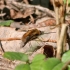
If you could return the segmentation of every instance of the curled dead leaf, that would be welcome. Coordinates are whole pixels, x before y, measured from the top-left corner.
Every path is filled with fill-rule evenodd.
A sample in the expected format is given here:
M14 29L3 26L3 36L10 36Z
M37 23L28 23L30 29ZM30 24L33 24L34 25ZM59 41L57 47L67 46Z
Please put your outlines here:
M46 55L46 57L53 57L54 55L54 51L53 46L49 45L45 45L44 48L44 52L42 53Z

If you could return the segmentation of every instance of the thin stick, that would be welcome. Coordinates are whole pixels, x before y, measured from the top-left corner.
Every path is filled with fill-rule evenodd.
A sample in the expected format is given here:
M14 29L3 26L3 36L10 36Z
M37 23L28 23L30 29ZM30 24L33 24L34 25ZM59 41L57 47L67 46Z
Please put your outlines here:
M0 41L0 46L3 52L5 52L5 51L2 45L1 40Z
M31 21L32 22L34 23L34 19L32 15L30 15ZM28 4L30 3L26 0L22 0L27 4Z
M62 27L60 37L57 44L57 51L58 49L57 53L56 58L59 58L60 60L62 53L63 46L62 48L63 44L63 43L66 31L67 27L67 24L62 24Z

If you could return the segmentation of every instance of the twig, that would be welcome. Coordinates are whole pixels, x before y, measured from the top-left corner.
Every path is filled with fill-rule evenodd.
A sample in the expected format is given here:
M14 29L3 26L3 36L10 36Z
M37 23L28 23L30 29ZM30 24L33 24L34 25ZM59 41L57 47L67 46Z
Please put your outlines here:
M5 51L2 45L1 40L0 41L0 46L3 52L5 52Z
M67 40L66 36L67 28L67 24L63 24L65 23L65 16L66 10L64 8L64 4L63 0L53 0L53 4L56 16L56 25L60 25L58 28L58 33L57 31L58 34L57 39L58 37L57 42L57 53L56 57L60 59L61 59L61 55L66 49L66 38ZM66 6L65 5L65 7L66 7Z
M0 17L5 15L7 13L2 13L1 15L0 13Z
M31 21L33 23L34 23L34 19L32 15L30 15ZM22 0L27 4L29 4L28 0Z
M8 41L17 40L21 40L21 38L3 38L1 39L0 40L1 41Z
M10 4L14 4L13 5L21 7L23 10L24 6L26 8L34 8L36 11L36 9L48 14L49 15L53 17L55 17L55 16L54 12L50 10L47 8L41 7L41 6L29 5L30 4L26 5L28 4L23 4L12 1Z
M64 39L67 28L67 24L62 24L62 27L60 37L57 44L57 53L56 57L60 59L62 54L63 48L63 44L65 37Z

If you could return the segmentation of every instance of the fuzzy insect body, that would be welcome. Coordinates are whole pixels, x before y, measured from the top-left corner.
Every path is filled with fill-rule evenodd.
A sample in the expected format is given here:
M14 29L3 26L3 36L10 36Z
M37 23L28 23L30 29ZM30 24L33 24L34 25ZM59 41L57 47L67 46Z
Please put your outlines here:
M39 38L37 37L43 33L39 30L37 29L33 29L28 31L23 35L21 41L22 39L21 46L22 47L24 47L28 42L37 38Z

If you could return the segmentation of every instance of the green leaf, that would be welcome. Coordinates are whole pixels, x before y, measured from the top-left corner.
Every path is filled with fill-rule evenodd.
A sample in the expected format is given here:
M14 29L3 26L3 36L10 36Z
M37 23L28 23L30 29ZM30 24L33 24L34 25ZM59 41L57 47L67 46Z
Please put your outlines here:
M46 58L45 55L41 54L37 54L33 59L32 62L34 62L42 60Z
M31 70L29 65L27 64L19 64L21 65L17 65L14 70Z
M15 21L11 20L8 20L6 21L0 22L0 26L10 26L11 23Z
M39 61L31 63L30 66L31 70L42 70L43 67L41 66L44 64L44 60L39 60Z
M68 4L70 4L70 0L68 0Z
M61 62L59 59L55 58L48 58L44 63L42 67L44 68L41 70L52 70L55 66Z
M66 0L64 0L64 4L66 4Z
M11 60L17 60L24 61L28 61L28 56L26 54L18 52L5 52L3 56L6 58L10 59Z
M68 65L68 70L70 70L70 65Z
M66 0L64 0L64 4L66 4ZM68 4L70 4L70 0L68 0Z
M65 63L59 63L59 64L55 66L52 70L62 70L62 68L64 64Z
M67 52L63 54L62 58L62 62L64 62L64 63L68 61L70 61L70 51L67 51Z

